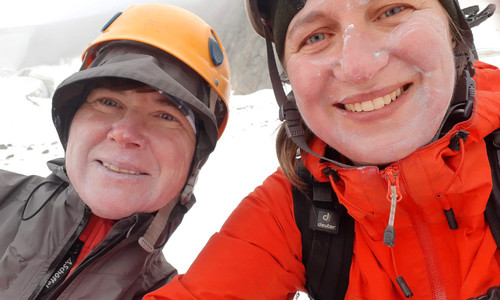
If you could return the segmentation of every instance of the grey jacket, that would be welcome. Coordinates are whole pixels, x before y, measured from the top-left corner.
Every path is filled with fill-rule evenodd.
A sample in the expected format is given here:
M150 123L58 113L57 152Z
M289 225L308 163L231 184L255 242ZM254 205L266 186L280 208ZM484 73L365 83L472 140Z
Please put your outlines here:
M46 178L35 176L26 176L0 170L0 299L139 299L147 292L158 288L167 283L178 272L165 260L160 247L151 253L146 252L138 243L138 239L143 235L153 218L153 214L136 214L118 221L105 238L85 259L63 283L43 296L39 294L72 245L82 232L90 217L90 211L79 197L70 183L63 168L64 161L61 159L48 162L52 174Z

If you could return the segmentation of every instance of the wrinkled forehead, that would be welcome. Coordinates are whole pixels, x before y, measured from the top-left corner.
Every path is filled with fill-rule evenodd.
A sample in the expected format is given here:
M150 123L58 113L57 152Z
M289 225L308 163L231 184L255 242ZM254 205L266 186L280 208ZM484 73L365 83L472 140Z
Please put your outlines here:
M294 22L295 23L297 18L302 18L306 13L308 18L314 19L316 17L321 17L326 15L330 15L338 17L340 16L344 16L350 12L358 12L367 10L370 11L376 9L386 8L387 9L399 6L402 7L416 8L421 7L438 6L444 9L443 5L437 0L407 0L403 2L396 0L307 0L301 8L294 12L293 17L292 15L287 26L289 32Z

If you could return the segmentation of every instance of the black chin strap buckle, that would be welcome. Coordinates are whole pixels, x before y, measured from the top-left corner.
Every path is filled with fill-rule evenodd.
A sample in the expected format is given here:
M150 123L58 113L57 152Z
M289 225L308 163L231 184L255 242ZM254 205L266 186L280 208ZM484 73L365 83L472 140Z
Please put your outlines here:
M494 12L496 8L496 4L489 4L483 11L479 12L479 7L480 6L476 5L462 9L462 11L465 17L470 28L477 26L493 15Z
M463 120L469 119L472 114L473 107L473 103L475 98L475 89L476 85L474 80L471 75L469 69L464 69L461 77L459 78L455 88L455 94L454 94L452 106L458 104L463 104L463 108L459 110L462 114Z
M288 100L283 103L280 106L279 116L281 121L286 120L286 127L285 127L288 137L292 138L295 137L304 135L304 128L300 123L301 117L297 107L295 101L291 100Z
M472 114L473 106L473 102L475 98L475 89L476 85L474 80L471 76L468 70L464 70L465 76L463 77L465 82L464 83L464 94L465 92L464 99L465 100L464 117L465 119L469 119Z
M475 70L472 65L472 62L469 61L466 66L461 75L457 80L453 96L449 107L444 117L440 127L437 131L432 141L434 141L445 135L454 125L469 119L471 117L473 109L475 96L475 89L476 85L474 79L471 77L475 74Z
M469 118L472 114L473 106L473 102L475 98L475 89L476 85L474 79L470 76L469 71L465 70L463 71L467 74L464 76L465 84L465 94L464 98L465 100L464 117L465 119L469 119Z

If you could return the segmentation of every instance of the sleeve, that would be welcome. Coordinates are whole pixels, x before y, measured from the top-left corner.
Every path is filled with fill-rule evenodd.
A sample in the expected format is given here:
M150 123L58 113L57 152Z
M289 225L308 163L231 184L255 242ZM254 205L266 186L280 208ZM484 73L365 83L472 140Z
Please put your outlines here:
M293 201L291 191L291 185L281 172L277 171L252 193L244 199L227 220L221 229L220 233L213 235L185 275L179 275L169 284L147 295L144 299L285 299L289 294L304 290L305 278L305 272L302 263L301 234L295 224L293 213Z
M21 220L23 209L31 191L42 178L37 176L27 176L3 170L0 170L0 258L4 253L8 246L12 241L17 232Z

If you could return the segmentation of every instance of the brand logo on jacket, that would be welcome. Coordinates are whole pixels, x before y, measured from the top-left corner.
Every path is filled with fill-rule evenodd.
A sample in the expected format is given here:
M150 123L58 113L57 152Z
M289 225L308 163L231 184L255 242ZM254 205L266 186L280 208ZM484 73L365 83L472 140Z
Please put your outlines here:
M83 242L77 239L68 251L65 258L58 264L56 266L53 273L44 286L40 294L44 295L55 288L63 282L69 274L74 265L81 250L84 244Z
M64 279L69 272L73 265L71 258L68 258L65 262L61 268L54 273L45 286L46 288L50 288L51 286L52 285L62 279Z
M337 233L338 231L338 227L339 219L336 213L332 211L328 210L318 209L317 213L317 217L316 228L319 230L325 231L333 233Z

